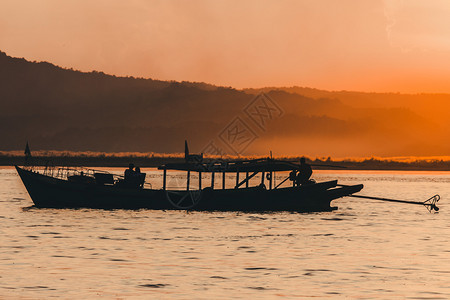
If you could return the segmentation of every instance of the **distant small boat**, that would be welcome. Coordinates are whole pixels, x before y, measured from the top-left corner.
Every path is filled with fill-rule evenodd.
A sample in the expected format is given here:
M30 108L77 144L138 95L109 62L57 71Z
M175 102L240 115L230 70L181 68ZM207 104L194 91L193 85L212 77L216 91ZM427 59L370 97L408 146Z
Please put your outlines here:
M330 205L331 201L358 192L363 188L362 184L347 186L341 186L337 184L337 180L299 185L294 184L287 187L280 187L282 183L288 180L289 176L279 184L275 185L275 172L282 172L298 170L299 165L291 162L267 158L265 159L210 163L188 161L184 163L166 164L159 167L163 174L163 187L159 189L148 188L141 183L128 185L119 176L101 171L63 168L42 172L30 167L15 167L18 173L36 207L45 208L89 208L112 209L148 209L171 210L226 211L292 211L299 212L330 211L338 208ZM170 190L167 186L167 174L169 170L183 171L187 172L185 189ZM236 181L233 188L225 188L226 173L234 173ZM191 172L198 172L198 189L190 190ZM214 182L216 173L222 173L222 188L217 188ZM205 172L210 173L210 182L202 189L202 176ZM261 178L256 186L249 186L250 179L260 174Z

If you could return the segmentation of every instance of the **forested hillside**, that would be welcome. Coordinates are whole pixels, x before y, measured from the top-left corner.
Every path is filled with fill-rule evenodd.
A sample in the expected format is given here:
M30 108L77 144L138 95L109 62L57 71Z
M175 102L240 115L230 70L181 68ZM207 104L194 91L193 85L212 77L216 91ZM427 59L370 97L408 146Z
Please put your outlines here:
M183 151L183 141L188 138L193 152L203 151L212 142L225 153L249 155L266 153L270 150L279 155L355 156L436 155L448 155L450 149L447 119L449 112L438 108L440 104L450 101L450 95L411 95L321 91L307 88L274 88L239 90L228 87L218 87L204 83L171 82L129 77L117 77L98 72L83 72L61 68L46 62L30 62L20 58L13 58L0 51L0 150L21 150L28 139L33 149L47 150L98 151L111 152L128 151L173 153ZM237 123L250 134L238 145L229 134ZM256 97L263 90L268 96L271 107L263 107Z

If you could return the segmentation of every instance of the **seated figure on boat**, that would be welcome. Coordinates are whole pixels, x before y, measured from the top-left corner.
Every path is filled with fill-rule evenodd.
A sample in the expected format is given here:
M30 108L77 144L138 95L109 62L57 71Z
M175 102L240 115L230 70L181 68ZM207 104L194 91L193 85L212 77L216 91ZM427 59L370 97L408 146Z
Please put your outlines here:
M125 170L124 175L124 180L127 181L134 176L135 172L134 167L135 167L133 163L130 163L129 166L129 168Z
M120 180L116 185L120 187L131 188L142 188L144 184L145 180L146 174L141 172L139 167L135 167L133 163L129 163L129 168L125 170L124 176L124 180Z
M300 165L299 172L296 177L297 185L302 185L310 183L310 178L312 174L312 169L310 165L306 163L306 161L304 157L303 156L300 160Z
M139 188L143 188L143 187L145 180L146 175L145 173L141 173L140 167L136 167L135 170L133 180L135 181Z
M300 166L298 170L292 170L289 175L289 178L294 184L296 186L304 185L310 183L314 183L315 181L311 179L310 178L312 174L312 169L310 165L306 163L306 161L304 157L303 156L300 160Z

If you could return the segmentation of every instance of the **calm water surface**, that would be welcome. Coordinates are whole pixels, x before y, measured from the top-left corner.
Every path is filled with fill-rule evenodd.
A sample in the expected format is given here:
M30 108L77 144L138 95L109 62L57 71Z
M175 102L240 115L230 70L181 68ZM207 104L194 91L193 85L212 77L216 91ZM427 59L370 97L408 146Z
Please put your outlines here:
M33 208L31 201L14 169L4 167L0 172L0 299L93 298L131 299L136 298L177 299L204 299L342 298L369 299L377 298L426 299L450 299L450 173L416 172L318 171L313 175L319 181L338 179L342 184L363 183L365 187L361 194L409 200L423 201L437 193L442 196L439 214L430 214L423 206L391 203L351 198L336 199L332 204L339 207L338 211L310 214L288 213L256 214L242 213L214 213L171 211L154 211L42 209ZM156 176L148 175L158 185Z

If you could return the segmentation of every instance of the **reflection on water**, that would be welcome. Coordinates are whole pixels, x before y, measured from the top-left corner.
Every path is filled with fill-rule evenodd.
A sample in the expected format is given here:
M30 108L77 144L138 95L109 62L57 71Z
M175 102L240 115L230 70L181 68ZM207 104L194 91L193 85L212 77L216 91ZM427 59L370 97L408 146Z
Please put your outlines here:
M422 201L436 193L442 194L441 213L430 215L424 207L359 199L345 198L332 202L340 209L333 212L306 214L291 213L255 214L233 212L219 213L137 210L101 210L79 209L75 210L35 209L13 169L0 169L0 296L8 298L48 298L54 296L70 298L170 298L191 299L305 297L333 298L338 297L361 298L377 298L446 299L450 297L450 250L449 225L450 173L390 172L317 172L314 177L320 181L338 178L342 184L363 183L366 187L360 194L400 199Z

